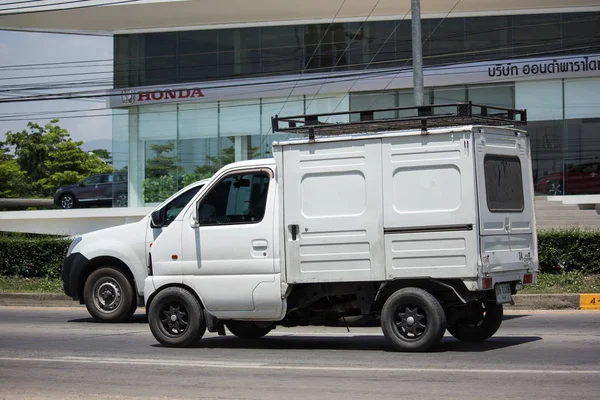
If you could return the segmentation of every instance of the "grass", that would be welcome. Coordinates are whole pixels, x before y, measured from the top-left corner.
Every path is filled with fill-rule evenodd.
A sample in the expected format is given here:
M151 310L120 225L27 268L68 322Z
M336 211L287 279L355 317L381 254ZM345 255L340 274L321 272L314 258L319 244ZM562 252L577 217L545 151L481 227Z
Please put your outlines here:
M600 293L600 275L587 275L579 271L572 271L570 272L555 274L538 274L537 284L533 285L527 285L518 293L527 294L552 293ZM9 292L35 292L62 293L63 291L61 278L34 278L12 277L0 276L0 291Z
M527 294L554 293L600 293L600 275L594 275L586 274L580 271L572 271L556 274L538 274L537 283L533 285L525 285L523 289L518 293Z
M0 292L29 292L62 293L63 289L61 278L32 278L14 277L0 276Z

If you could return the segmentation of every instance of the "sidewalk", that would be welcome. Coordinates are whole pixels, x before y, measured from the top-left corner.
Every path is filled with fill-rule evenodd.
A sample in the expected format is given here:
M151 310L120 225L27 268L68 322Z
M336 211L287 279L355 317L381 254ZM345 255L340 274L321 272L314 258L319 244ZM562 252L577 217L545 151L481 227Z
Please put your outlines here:
M541 310L580 309L596 309L600 310L600 295L560 294L520 294L513 296L515 304L504 306L508 310ZM85 307L61 293L20 293L0 292L0 306L62 307ZM593 300L593 304L588 304Z

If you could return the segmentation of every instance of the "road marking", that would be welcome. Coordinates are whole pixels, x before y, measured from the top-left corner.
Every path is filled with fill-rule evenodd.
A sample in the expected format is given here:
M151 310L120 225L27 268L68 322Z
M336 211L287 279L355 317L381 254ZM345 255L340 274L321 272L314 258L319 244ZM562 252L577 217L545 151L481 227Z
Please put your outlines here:
M585 310L600 310L600 294L580 294L580 309Z
M549 374L582 375L599 374L600 370L562 370L558 369L550 370L497 369L471 369L449 368L405 368L383 367L358 367L307 365L299 365L237 362L217 361L164 360L148 359L128 359L66 356L62 357L41 358L37 357L0 357L0 361L27 362L66 363L85 364L140 365L198 368L234 369L281 370L335 371L352 372L383 372L406 373L437 373L482 374Z

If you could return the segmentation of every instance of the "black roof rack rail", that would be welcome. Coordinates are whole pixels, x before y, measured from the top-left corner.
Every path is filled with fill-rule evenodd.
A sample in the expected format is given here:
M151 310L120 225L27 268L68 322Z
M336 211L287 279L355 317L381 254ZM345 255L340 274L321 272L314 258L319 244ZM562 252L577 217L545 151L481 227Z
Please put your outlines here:
M278 132L308 135L312 141L316 135L323 135L327 136L360 133L375 132L405 129L420 129L426 134L428 128L464 125L482 125L505 126L526 125L527 121L526 110L521 110L469 103L458 103L409 107L402 107L356 111L350 111L283 117L276 116L272 117L272 132ZM386 118L376 119L374 113L398 111L409 115L398 118ZM327 122L332 116L347 116L351 122Z

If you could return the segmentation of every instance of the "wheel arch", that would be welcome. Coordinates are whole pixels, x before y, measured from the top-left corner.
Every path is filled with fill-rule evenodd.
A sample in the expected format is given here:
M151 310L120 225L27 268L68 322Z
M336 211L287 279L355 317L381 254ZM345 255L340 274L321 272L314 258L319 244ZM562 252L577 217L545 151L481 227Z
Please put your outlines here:
M384 302L395 292L403 288L412 287L422 289L433 295L442 305L455 304L464 304L474 300L475 294L467 289L461 279L438 280L429 278L423 278L421 279L398 279L384 283L380 289L380 293L378 293L377 300Z
M151 304L155 297L161 292L169 288L173 288L175 287L183 289L191 293L198 301L202 310L206 309L205 308L204 303L200 295L191 287L182 283L168 283L162 286L161 286L152 293L148 298L145 305L146 314L147 314Z

